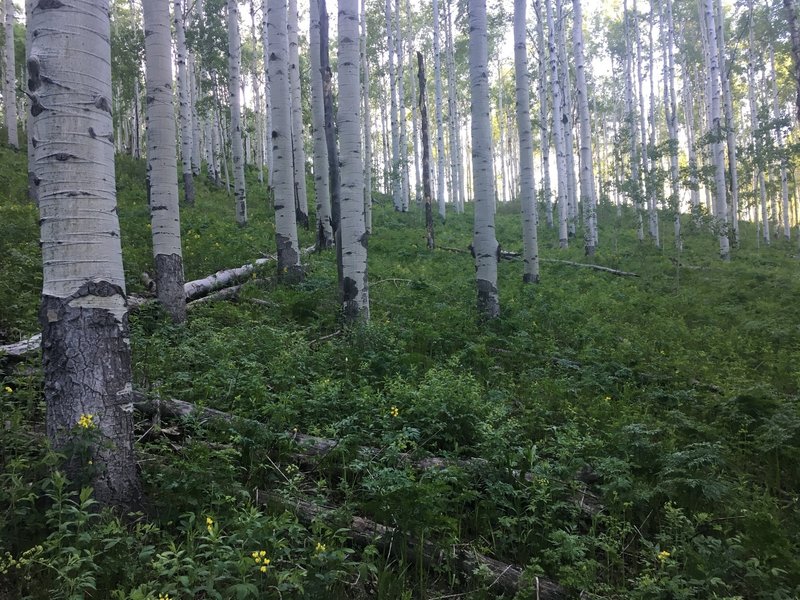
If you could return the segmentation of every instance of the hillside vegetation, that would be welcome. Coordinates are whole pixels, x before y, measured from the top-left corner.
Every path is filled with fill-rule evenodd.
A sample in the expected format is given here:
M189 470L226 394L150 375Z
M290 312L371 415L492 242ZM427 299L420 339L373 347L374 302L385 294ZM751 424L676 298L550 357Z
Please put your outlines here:
M118 516L95 510L90 491L64 478L46 444L39 359L0 365L0 598L168 598L496 598L501 592L487 568L465 572L455 559L431 566L422 559L420 540L447 551L465 548L524 569L518 598L537 598L537 576L558 582L572 597L655 599L711 598L786 599L800 597L800 342L796 302L800 294L796 242L757 247L754 226L742 223L743 236L730 264L717 260L716 240L703 225L684 221L685 249L679 256L667 238L662 251L636 241L633 212L602 207L596 263L640 275L628 277L544 261L541 284L523 286L520 261L502 261L500 272L501 318L487 325L477 322L472 259L468 253L426 249L423 210L395 214L388 199L376 198L373 235L368 245L372 323L345 331L340 324L334 253L309 254L305 281L293 287L278 286L268 265L234 299L192 306L186 326L173 326L152 302L130 314L136 389L151 398L177 399L244 417L237 422L137 414L137 450L149 502L144 514ZM0 342L11 342L34 333L41 281L37 213L25 198L24 155L0 150ZM241 231L234 223L233 197L198 180L197 205L181 213L186 274L188 281L274 252L274 234L265 189L249 173L250 225ZM151 262L143 163L121 158L117 166L118 197L128 292L143 293L141 274ZM390 545L354 543L348 535L353 514L398 528ZM439 246L466 250L471 242L470 210L436 226ZM498 208L497 236L505 250L521 250L519 207L509 203ZM580 243L559 251L555 232L541 228L542 257L582 262ZM297 432L339 440L323 457L310 458L295 441ZM294 514L297 498L333 509L310 522ZM442 457L441 468L419 468L421 458ZM313 232L304 231L301 247L313 243Z

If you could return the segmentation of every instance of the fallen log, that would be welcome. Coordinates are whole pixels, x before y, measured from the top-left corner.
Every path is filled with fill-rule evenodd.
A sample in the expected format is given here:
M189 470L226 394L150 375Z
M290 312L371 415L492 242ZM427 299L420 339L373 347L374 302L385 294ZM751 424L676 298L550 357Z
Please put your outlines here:
M523 584L521 576L523 571L520 567L485 556L467 545L454 545L446 549L440 548L428 541L421 541L402 533L396 528L381 524L359 516L352 516L346 535L360 546L374 545L381 550L415 562L419 559L428 568L446 566L454 568L465 581L483 572L489 589L512 597L518 592ZM288 500L274 493L262 493L256 490L255 503L262 505L278 504L288 510L307 526L318 519L324 520L330 510L313 503L297 499ZM525 582L538 600L559 600L568 598L567 591L557 583L544 577L534 577L532 582Z
M144 414L183 418L191 417L198 418L203 422L217 419L232 423L239 422L262 428L268 427L257 421L240 417L214 409L197 406L191 403L174 399L167 400L161 399L150 400L140 392L134 392L134 407ZM293 457L302 464L317 468L333 450L340 446L340 441L308 435L294 431L285 433L286 437L298 445L302 451ZM491 465L487 459L477 458L457 460L434 457L415 459L408 453L402 453L398 455L400 461L419 471L432 470L442 470L452 467L458 467L484 471ZM577 479L582 482L581 488L575 492L572 499L581 512L590 517L599 514L604 508L597 495L588 490L579 475ZM366 461L377 459L383 453L380 449L361 445L356 451L357 456ZM523 479L530 483L535 477L532 473L514 469L510 474L516 479Z
M618 276L639 277L637 273L623 271L599 265L578 262L559 259L545 258L539 257L540 262L563 264L576 267L581 267L610 273ZM522 253L500 250L499 255L500 259L512 260L520 257ZM468 254L469 250L451 247L439 246L440 249L452 252Z
M14 343L0 346L0 357L6 357L21 358L38 350L39 350L41 343L41 333L34 335L27 339Z

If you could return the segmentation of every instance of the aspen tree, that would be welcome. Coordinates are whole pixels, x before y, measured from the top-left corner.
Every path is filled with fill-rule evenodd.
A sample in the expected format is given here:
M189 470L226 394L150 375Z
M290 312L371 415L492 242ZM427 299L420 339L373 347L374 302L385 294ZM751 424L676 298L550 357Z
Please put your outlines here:
M553 105L553 133L556 149L558 184L559 238L559 244L562 249L568 247L569 232L568 227L569 217L566 149L566 144L563 131L562 112L562 100L561 79L559 75L558 60L558 53L556 47L553 17L550 0L544 0L547 15L550 70L550 79L552 87Z
M175 33L175 54L177 66L177 75L179 106L179 115L181 146L181 160L184 188L184 202L191 207L194 203L195 195L191 164L192 148L192 127L190 115L190 94L187 70L187 53L185 37L184 15L181 0L174 0L173 7L173 18Z
M526 39L526 0L514 0L514 19L513 23L516 93L516 113L519 143L520 197L522 212L524 258L523 283L537 283L539 279L539 263L537 230L536 197L533 160L533 147L530 114L530 99Z
M303 142L303 128L299 63L298 21L297 6L297 0L288 0L288 15L289 71L291 99L291 118L292 126L291 133L293 157L295 205L297 214L296 221L307 229L309 225L305 171L306 158Z
M269 63L268 22L268 0L262 0L262 46L264 66L264 108L265 140L264 149L265 161L267 169L267 183L271 188L273 167L272 144L272 133L271 88L269 80Z
M545 18L542 13L541 0L534 0L534 8L537 14L537 23L536 27L538 50L538 83L540 140L542 159L542 191L544 198L544 203L547 228L554 228L553 218L552 195L550 177L550 138L547 114L548 110L547 77L547 64L546 47L544 35L544 22Z
M4 24L5 30L4 67L4 85L3 90L5 122L7 129L7 139L9 146L15 149L19 148L17 120L16 93L14 30L15 12L13 0L5 0L5 15Z
M710 109L710 126L712 158L715 170L715 193L714 212L720 247L720 258L726 261L730 259L730 251L728 235L728 214L724 162L724 153L721 140L722 134L722 123L720 107L720 88L719 69L713 0L704 0L705 19L708 41L709 74L711 96Z
M439 0L433 0L432 4L433 16L433 32L434 68L436 135L436 149L437 153L436 172L437 191L436 195L439 215L442 220L446 219L445 186L445 164L444 129L442 103L441 51L440 46L440 23Z
M499 254L499 245L495 236L494 213L492 209L495 195L489 96L486 0L469 0L469 64L471 97L472 161L475 214L473 248L476 265L476 280L478 296L478 312L481 317L487 319L497 318L501 312L497 284L497 273Z
M739 233L738 217L739 207L738 168L738 157L736 133L734 118L732 94L730 80L730 67L725 57L726 52L725 37L724 11L722 5L722 0L717 0L716 5L718 22L717 29L720 80L725 124L725 132L728 155L728 172L730 181L731 201L730 211L731 219L731 228L734 239L738 243Z
M587 256L593 256L597 245L597 202L594 181L594 172L588 97L585 72L585 63L583 43L581 0L572 0L573 8L573 33L576 79L576 89L580 128L580 156L581 174L580 179L581 201L583 207L585 224L585 252Z
M338 62L339 104L337 116L340 142L341 182L341 213L340 236L342 278L341 287L344 317L351 322L369 322L369 295L367 279L367 244L368 238L364 218L363 185L363 167L361 151L361 131L358 0L339 0L338 25Z
M776 129L776 134L778 149L780 156L781 207L783 230L784 239L790 240L789 201L788 188L788 182L786 160L784 153L784 149L785 143L782 129L779 125ZM775 64L774 50L771 45L769 49L770 55L772 106L775 120L781 118L778 99L777 78Z
M80 433L91 431L92 484L98 501L125 509L137 508L142 498L134 454L132 390L128 314L116 202L111 87L110 24L107 0L77 0L67 3L52 3L47 10L34 9L28 26L35 32L28 53L27 66L34 146L33 168L38 184L43 270L43 286L40 316L47 434L56 450L67 450ZM78 477L87 470L82 454L69 453L66 466L69 476Z
M328 248L333 245L333 234L331 225L328 159L327 144L325 138L325 123L323 89L320 52L320 40L319 7L318 0L310 0L310 34L309 41L311 88L311 109L312 123L314 178L315 184L317 221L317 241L318 249Z
M397 81L395 70L395 51L392 0L385 0L385 13L388 59L388 72L390 87L390 114L392 149L392 160L390 177L392 185L392 196L395 211L402 211L403 207L402 196L402 179L400 167L400 145L398 111Z
M399 153L398 157L400 173L401 195L401 211L406 212L409 208L409 167L407 141L407 124L404 73L404 38L401 23L401 0L395 0L395 15L394 13L396 31L395 36L395 46L397 65L398 120L399 124Z
M289 50L287 26L287 7L286 0L269 0L268 4L269 75L271 90L273 164L272 185L274 192L275 224L277 248L277 266L279 275L293 279L302 278L295 207L294 174L292 148L292 135L289 66L288 56Z
M241 42L239 30L239 19L238 0L227 0L228 50L229 85L231 124L231 150L233 167L235 208L237 224L242 227L247 224L247 212L243 149L242 144L241 93Z
M169 5L167 0L144 0L142 4L145 34L147 113L147 184L150 212L156 287L159 300L175 322L183 322L186 318L186 304L181 244L177 171L177 151L172 82L171 41L169 22Z
M423 156L422 160L423 176L423 191L425 214L427 241L427 248L432 251L435 247L435 237L432 202L432 189L430 179L430 144L428 126L428 119L426 99L426 82L423 57L421 52L417 52L419 93L418 98L418 103L421 115L422 139L422 148Z
M372 234L372 135L370 111L370 80L369 67L367 59L367 44L366 0L361 0L360 43L360 52L362 75L363 123L364 173L364 194L365 226L368 234Z

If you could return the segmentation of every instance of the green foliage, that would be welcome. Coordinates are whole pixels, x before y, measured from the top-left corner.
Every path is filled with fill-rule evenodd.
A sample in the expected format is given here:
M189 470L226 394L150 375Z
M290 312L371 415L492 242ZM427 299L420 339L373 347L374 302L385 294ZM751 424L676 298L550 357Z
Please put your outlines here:
M425 250L424 220L418 210L403 215L377 203L370 249L371 324L345 330L340 323L332 253L307 255L307 280L291 288L275 283L268 265L243 287L236 302L210 302L191 309L188 323L176 327L152 304L131 315L135 388L237 414L264 424L142 418L137 427L138 451L150 504L145 515L115 515L97 509L79 473L71 483L57 470L62 460L44 445L40 373L34 364L3 368L0 395L0 593L10 597L185 598L411 598L462 590L471 598L494 597L488 581L458 575L452 564L426 569L370 546L355 550L345 536L352 514L362 514L438 545L469 544L482 553L525 567L525 579L546 575L571 588L610 598L792 598L800 594L798 516L800 426L794 300L800 292L789 245L758 248L752 224L742 223L741 245L730 265L715 261L715 239L695 221L685 223L684 254L641 246L635 239L635 214L601 207L597 263L638 273L640 278L624 278L558 263L543 262L541 285L523 286L519 262L500 264L501 319L478 325L470 254ZM192 279L273 252L274 239L268 203L253 200L251 224L243 231L234 226L232 198L198 178L198 205L182 213L187 278ZM0 173L5 254L0 291L0 320L7 340L34 331L39 290L36 212L25 197L23 156L0 150L17 168ZM142 163L121 157L117 163L119 207L128 286L140 291L139 273L152 268ZM342 508L307 526L285 511L278 497L300 494ZM472 231L470 214L451 216L436 232L443 247L467 249ZM293 430L338 440L338 445L313 464L298 459ZM496 232L505 250L520 250L518 205L499 205ZM555 231L541 229L542 257L582 261L579 247L559 252ZM248 187L254 199L267 197L251 171ZM444 459L436 469L414 467L431 456ZM664 248L673 248L666 227Z

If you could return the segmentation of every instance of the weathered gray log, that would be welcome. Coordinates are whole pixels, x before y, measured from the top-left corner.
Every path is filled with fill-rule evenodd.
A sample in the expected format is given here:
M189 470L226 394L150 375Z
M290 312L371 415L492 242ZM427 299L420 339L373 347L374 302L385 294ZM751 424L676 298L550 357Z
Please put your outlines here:
M14 343L0 346L0 357L9 357L20 358L33 353L40 349L41 341L41 333L38 333L27 339Z
M420 558L425 567L449 566L458 572L465 581L475 577L476 573L486 573L485 581L489 582L488 589L511 597L521 590L523 569L483 555L467 545L454 545L448 548L440 548L428 541L421 541L402 533L396 528L384 525L359 516L352 516L347 533L348 537L361 546L374 545L383 551L402 556L414 562ZM318 519L324 519L330 510L313 503L297 499L288 500L274 493L261 493L256 489L255 498L257 504L282 506L297 516L300 521L307 525ZM534 577L532 582L525 582L538 600L561 600L569 597L567 591L557 583L544 577Z
M275 260L271 255L270 257L261 258L252 263L247 264L237 268L221 270L204 278L188 282L184 286L187 302L197 299L219 289L233 286L250 277L257 268Z

